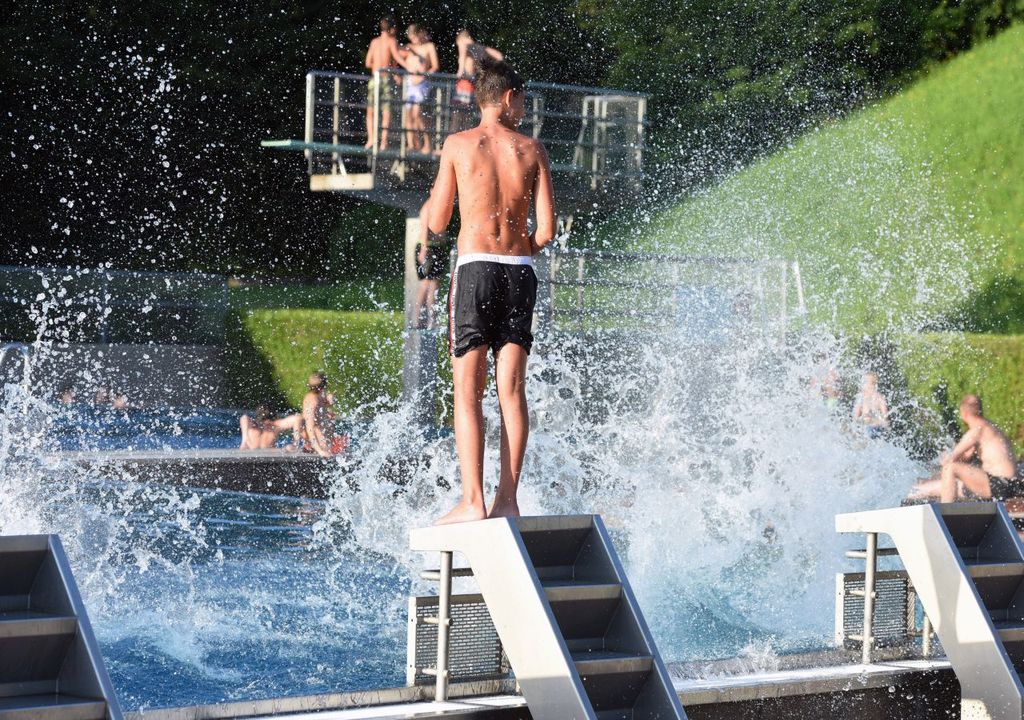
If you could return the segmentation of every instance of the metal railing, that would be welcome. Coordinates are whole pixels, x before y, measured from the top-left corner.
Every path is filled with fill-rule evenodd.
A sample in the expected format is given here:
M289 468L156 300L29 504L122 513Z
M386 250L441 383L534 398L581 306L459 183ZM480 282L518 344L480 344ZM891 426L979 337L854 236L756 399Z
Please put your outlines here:
M385 169L393 169L393 161L434 162L437 155L423 152L419 145L425 137L431 150L439 149L448 135L475 125L480 115L474 99L465 92L456 75L439 73L419 75L428 86L425 102L418 103L416 111L422 115L425 131L417 131L410 122L411 106L404 101L411 78L406 71L387 69L368 75L313 70L307 74L304 148L310 174L347 174L351 172L376 172L383 160L389 163ZM519 131L542 141L548 150L554 172L576 173L592 190L611 182L636 185L642 179L647 96L635 92L549 83L527 83L526 114ZM369 138L367 119L377 132Z
M724 339L735 329L758 329L771 336L784 337L794 320L806 312L799 263L780 259L761 261L737 258L565 249L538 256L537 269L539 284L537 310L540 329L573 332L628 330L663 331L676 328L705 339Z
M927 659L932 653L933 630L927 614L922 613L922 627L917 627L918 605L915 592L906 572L901 570L879 571L877 566L879 557L898 557L897 548L877 548L878 533L865 533L865 549L846 551L846 558L865 560L864 573L842 573L837 576L837 595L835 639L839 645L860 644L862 664L870 664L882 634L888 645L906 645L917 637L921 637L921 655ZM847 598L857 599L862 603L859 629L854 625ZM880 621L884 627L884 634L878 632Z
M74 343L144 343L210 345L223 345L229 291L224 277L200 273L137 272L90 268L0 266L0 339L25 341L38 339Z
M451 678L450 656L452 627L452 579L458 577L469 577L473 575L472 570L467 568L452 569L453 552L440 552L440 569L422 571L421 578L439 583L439 593L437 597L436 614L422 616L416 612L415 603L410 609L410 654L408 672L410 684L414 684L419 675L433 676L435 680L435 701L442 702L448 699L448 688ZM416 656L417 640L417 630L419 625L435 626L437 630L436 637L436 663L432 666L420 666ZM476 599L477 604L482 603L482 599Z

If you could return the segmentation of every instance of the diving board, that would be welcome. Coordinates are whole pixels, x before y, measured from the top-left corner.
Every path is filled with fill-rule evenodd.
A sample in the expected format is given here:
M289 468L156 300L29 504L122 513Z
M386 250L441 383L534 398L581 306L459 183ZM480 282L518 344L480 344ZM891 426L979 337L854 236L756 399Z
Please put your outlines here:
M450 567L452 553L462 554L469 563L533 720L679 720L686 717L600 516L592 515L493 519L413 530L410 537L412 550L442 553L442 568ZM441 617L438 627L447 627L446 617Z

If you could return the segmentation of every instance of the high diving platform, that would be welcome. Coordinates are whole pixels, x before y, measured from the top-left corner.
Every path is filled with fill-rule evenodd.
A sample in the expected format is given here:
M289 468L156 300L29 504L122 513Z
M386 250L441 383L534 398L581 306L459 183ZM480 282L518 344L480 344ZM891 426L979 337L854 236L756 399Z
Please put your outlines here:
M461 101L455 90L457 77L451 74L429 74L423 76L430 89L426 102L419 105L426 131L414 130L407 108L399 97L401 85L409 79L403 70L382 70L370 75L315 70L306 74L303 139L265 140L260 144L266 149L303 152L311 190L342 192L403 210L414 216L425 199L436 173L439 149L448 135L477 125L480 112L474 101ZM615 207L630 199L642 185L647 119L647 95L626 90L532 82L526 85L526 114L519 131L544 143L551 159L557 206L562 216L593 207L594 202ZM394 88L392 93L381 96L382 87ZM428 140L431 152L424 152L423 140ZM380 130L371 137L367 125Z

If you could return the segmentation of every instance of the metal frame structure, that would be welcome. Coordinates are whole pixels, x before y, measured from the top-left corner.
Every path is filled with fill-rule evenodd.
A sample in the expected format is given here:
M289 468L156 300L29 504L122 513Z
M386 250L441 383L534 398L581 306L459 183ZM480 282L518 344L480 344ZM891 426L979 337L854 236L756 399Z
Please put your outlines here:
M441 582L438 616L438 677L447 677L448 604L454 551L466 556L534 720L597 720L604 717L628 717L632 720L681 719L686 717L600 516L549 516L541 517L499 518L412 530L412 550L441 553L441 569L427 573ZM443 683L438 680L437 699L443 699Z
M185 273L129 271L94 268L0 266L3 291L0 295L0 307L9 306L4 312L8 318L34 303L38 294L65 293L47 314L52 324L76 328L86 334L84 341L102 344L121 342L138 343L148 341L138 332L124 330L120 337L115 324L119 319L130 326L142 318L151 317L154 324L178 327L187 341L174 344L219 345L224 342L224 327L228 304L228 288L224 276L201 273ZM179 317L176 323L170 322L175 315L198 318L199 330L181 327L186 321ZM66 316L68 323L54 323L55 316ZM7 329L0 323L0 338Z
M316 70L306 73L304 131L302 140L266 140L261 143L264 147L304 152L312 189L370 193L386 185L392 192L388 203L404 207L409 203L393 194L397 185L425 186L438 157L412 148L409 141L414 130L403 121L405 103L399 90L410 76L404 70L384 69L370 75ZM526 87L526 114L519 131L542 141L549 150L553 172L562 178L558 184L576 188L574 195L588 195L602 190L638 188L643 176L648 95L628 91L551 83L529 82ZM419 104L427 122L432 149L439 149L448 135L474 125L479 113L476 103L460 97L456 91L457 75L436 73L421 75L429 85L429 102ZM379 138L386 118L390 142L384 147ZM366 124L367 112L371 114L375 137L367 137Z
M961 716L973 720L1020 720L1024 715L1024 685L1019 674L1024 666L1024 548L1003 503L976 502L923 505L836 515L836 531L843 533L864 533L867 539L864 608L863 657L866 663L871 659L873 609L879 534L889 534L962 687Z

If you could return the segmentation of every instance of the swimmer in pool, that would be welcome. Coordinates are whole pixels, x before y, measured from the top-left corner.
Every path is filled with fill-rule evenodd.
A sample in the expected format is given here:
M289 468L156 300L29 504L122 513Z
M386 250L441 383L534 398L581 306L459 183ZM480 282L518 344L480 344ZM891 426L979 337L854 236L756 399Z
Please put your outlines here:
M854 403L853 418L865 427L869 436L873 438L880 437L889 427L887 401L878 389L878 375L872 371L864 374L861 390Z
M506 62L488 61L481 64L475 90L482 117L478 126L446 138L430 200L429 231L434 239L446 232L458 195L461 227L457 240L458 260L449 288L449 348L453 363L455 436L462 481L462 499L453 510L436 522L442 524L518 515L517 493L529 431L525 386L527 357L533 342L531 329L537 286L532 257L553 240L555 228L554 198L549 161L542 143L515 131L524 116L524 81ZM494 352L496 384L501 416L500 475L498 491L489 510L485 509L483 482L484 422L481 404L488 376L487 350ZM536 231L530 234L527 219L532 201L536 216Z
M943 504L972 497L1000 501L1010 498L1024 497L1024 479L1017 476L1015 459L1011 444L1003 432L983 416L981 399L974 395L965 395L960 404L960 417L967 426L967 431L950 453L941 459L940 478L917 484L908 499L917 500L938 497ZM979 464L971 464L972 459Z

